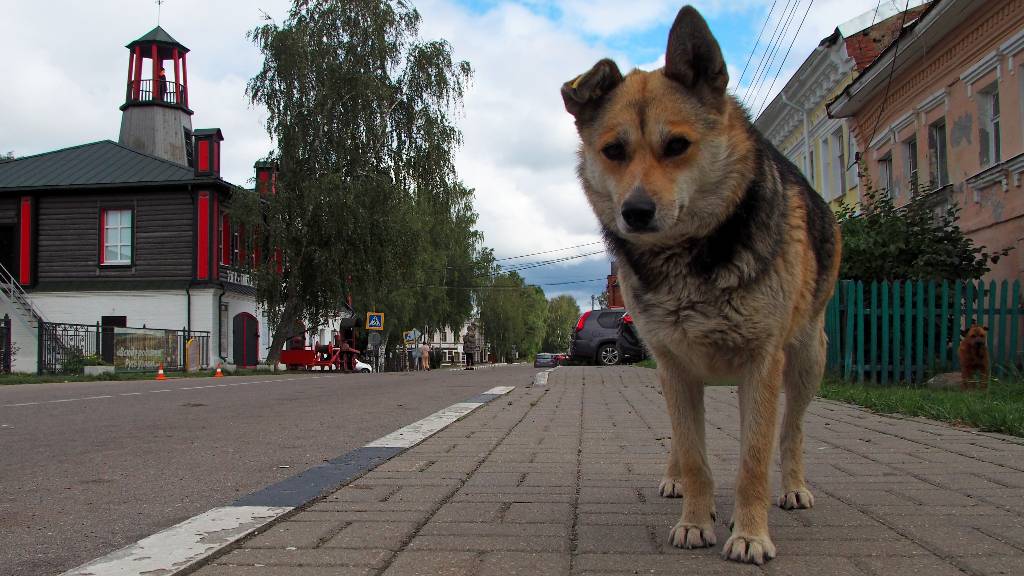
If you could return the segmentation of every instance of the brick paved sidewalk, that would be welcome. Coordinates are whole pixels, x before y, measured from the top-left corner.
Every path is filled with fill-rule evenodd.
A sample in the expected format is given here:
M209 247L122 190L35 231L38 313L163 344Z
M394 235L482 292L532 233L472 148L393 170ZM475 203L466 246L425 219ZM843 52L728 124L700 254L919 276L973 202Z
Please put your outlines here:
M653 370L634 368L562 368L552 373L546 388L520 387L328 497L255 536L196 572L198 576L274 575L424 575L703 574L885 575L1024 574L1024 445L1017 440L958 429L930 421L877 416L842 404L818 401L811 406L806 427L807 476L817 500L814 510L787 512L772 507L770 522L779 557L761 568L723 561L719 556L731 511L738 450L738 415L734 388L718 387L707 389L708 446L718 491L719 545L711 549L679 550L667 545L668 532L680 514L680 501L659 498L656 493L667 453L669 422Z

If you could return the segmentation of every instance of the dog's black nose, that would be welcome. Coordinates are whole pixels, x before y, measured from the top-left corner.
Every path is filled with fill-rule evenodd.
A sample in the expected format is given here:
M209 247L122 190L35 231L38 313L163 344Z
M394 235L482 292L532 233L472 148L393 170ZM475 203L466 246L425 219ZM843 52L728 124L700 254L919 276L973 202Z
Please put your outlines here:
M650 228L656 212L656 206L652 199L648 196L633 195L624 202L621 211L622 216L627 225L634 231L644 231Z

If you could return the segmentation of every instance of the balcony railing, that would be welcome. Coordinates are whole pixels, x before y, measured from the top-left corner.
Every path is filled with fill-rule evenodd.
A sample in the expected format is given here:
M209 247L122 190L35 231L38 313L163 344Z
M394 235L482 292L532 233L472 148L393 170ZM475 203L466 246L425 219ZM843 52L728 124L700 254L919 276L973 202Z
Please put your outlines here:
M126 103L158 102L175 106L187 107L187 97L184 85L173 81L164 80L155 82L157 89L154 93L154 80L129 81L126 90Z

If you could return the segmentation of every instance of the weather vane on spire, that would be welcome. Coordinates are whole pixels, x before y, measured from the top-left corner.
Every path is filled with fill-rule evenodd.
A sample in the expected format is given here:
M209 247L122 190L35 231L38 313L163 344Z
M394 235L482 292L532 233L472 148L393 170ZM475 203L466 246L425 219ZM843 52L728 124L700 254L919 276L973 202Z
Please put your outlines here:
M158 19L157 23L158 27L160 24L161 14L162 4L167 0L155 0L155 1L158 6Z

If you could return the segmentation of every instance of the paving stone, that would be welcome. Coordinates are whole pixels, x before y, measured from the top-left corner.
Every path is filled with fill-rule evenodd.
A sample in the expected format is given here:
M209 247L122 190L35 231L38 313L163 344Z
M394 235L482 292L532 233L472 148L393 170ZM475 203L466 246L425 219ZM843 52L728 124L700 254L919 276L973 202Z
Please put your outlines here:
M649 528L645 526L581 526L578 531L578 550L583 553L591 552L600 553L615 553L619 552L632 553L658 552L654 543Z
M819 555L801 556L782 555L765 564L764 573L773 576L791 576L796 575L823 576L872 576L863 570L849 558L836 557L832 555L823 555L824 550L818 550Z
M218 558L214 563L225 565L262 565L285 566L359 566L382 567L394 552L366 547L358 550L324 549L238 549Z
M570 504L546 503L513 503L504 515L504 521L514 523L518 522L525 523L572 523L572 512Z
M378 569L370 567L336 566L270 566L266 565L260 566L244 566L210 565L204 567L197 571L192 573L198 576L369 576L377 573Z
M994 556L975 558L962 558L957 560L973 575L978 576L1019 576L1024 573L1024 557L1018 555L1014 556Z
M441 507L436 514L430 519L435 522L464 522L468 520L483 522L497 521L504 510L500 502L479 503L449 502Z
M921 555L910 557L863 557L856 560L859 565L867 569L870 576L963 576L963 572L953 564L936 556Z
M720 549L699 549L686 551L686 555L642 554L580 554L576 557L575 569L583 573L598 573L617 572L625 574L685 574L715 575L720 574L755 575L763 573L758 567L723 560L719 555Z
M442 554L431 551L405 551L398 555L393 563L383 572L384 576L471 576L478 566L480 553L471 552L446 552Z
M250 548L285 548L289 547L304 548L312 548L319 544L320 540L341 529L346 524L342 522L283 522L272 527L263 533L255 536L245 542L243 547Z
M455 551L465 550L476 551L513 551L536 552L569 552L569 539L538 535L506 535L498 536L461 535L457 536L416 536L406 549L413 550L432 550Z
M510 537L531 536L539 536L569 539L570 527L564 524L512 524L465 522L430 522L419 530L418 535L423 536L506 536Z
M414 533L418 524L410 522L353 522L322 544L323 548L378 548L390 550L399 550L402 546Z
M480 567L475 576L568 576L570 568L570 558L568 553L561 554L524 552L494 552L483 555Z

